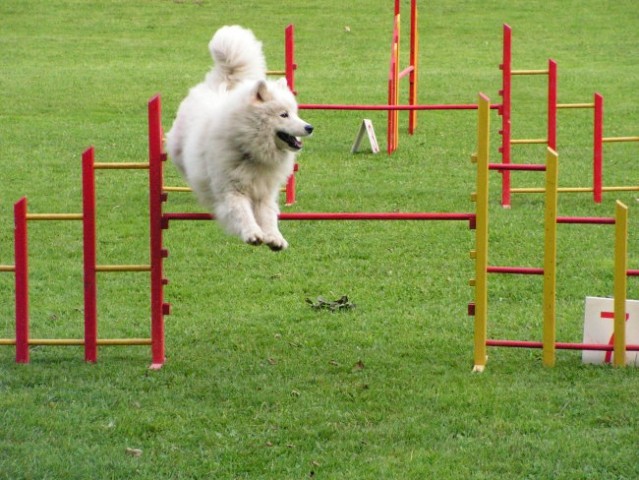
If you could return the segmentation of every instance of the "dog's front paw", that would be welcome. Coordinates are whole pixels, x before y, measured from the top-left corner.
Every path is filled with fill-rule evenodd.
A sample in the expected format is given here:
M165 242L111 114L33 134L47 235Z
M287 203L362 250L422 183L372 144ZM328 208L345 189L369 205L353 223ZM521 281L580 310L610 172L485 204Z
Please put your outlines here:
M246 243L250 245L257 246L261 245L266 242L264 242L263 234L260 232L256 231L246 234L242 235L242 240Z
M283 236L279 235L269 235L265 237L264 242L272 251L280 251L285 249L289 246L287 241L285 240Z

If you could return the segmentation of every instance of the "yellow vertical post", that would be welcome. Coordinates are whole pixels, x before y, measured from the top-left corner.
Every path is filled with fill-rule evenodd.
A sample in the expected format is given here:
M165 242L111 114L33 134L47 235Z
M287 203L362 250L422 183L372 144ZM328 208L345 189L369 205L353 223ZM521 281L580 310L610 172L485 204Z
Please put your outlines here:
M474 365L473 371L480 372L484 370L487 360L486 346L487 336L487 305L488 301L487 288L488 242L488 198L489 184L488 179L490 116L490 99L484 95L480 93L478 104L478 148L476 157L477 167L477 180L476 193L474 198L476 203L476 248L473 254L475 261L475 277L474 282L475 290Z
M556 316L556 271L557 237L558 163L558 154L548 146L546 160L545 211L544 223L545 227L544 256L543 303L543 365L548 366L554 366L555 362Z
M614 286L614 366L625 366L626 352L626 307L627 285L627 248L628 226L628 215L627 206L618 200L616 203L615 222L615 263Z

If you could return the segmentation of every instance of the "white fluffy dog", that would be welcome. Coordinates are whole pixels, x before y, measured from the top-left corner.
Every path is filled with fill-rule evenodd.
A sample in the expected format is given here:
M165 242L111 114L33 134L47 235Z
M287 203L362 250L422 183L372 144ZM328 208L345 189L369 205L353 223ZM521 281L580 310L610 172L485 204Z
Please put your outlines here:
M293 171L295 154L303 147L299 137L311 135L313 127L298 117L296 100L284 80L267 82L265 62L261 44L251 31L238 26L224 26L216 32L208 45L215 64L203 82L192 88L180 106L174 123L167 135L167 150L171 158L204 206L208 207L229 233L237 235L245 242L252 245L266 244L274 251L285 249L289 245L278 229L278 195L282 186Z

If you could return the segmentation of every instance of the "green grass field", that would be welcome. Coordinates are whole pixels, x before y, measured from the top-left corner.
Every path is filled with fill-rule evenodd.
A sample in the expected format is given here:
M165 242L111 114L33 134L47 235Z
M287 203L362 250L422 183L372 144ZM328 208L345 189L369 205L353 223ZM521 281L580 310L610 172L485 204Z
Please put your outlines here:
M484 374L471 374L473 321L465 312L473 299L471 251L475 236L465 223L417 222L286 222L281 228L292 247L281 253L245 246L212 223L183 222L167 230L166 295L173 308L166 324L167 364L159 371L149 371L148 347L103 347L97 364L85 364L77 347L33 347L29 366L14 364L14 347L0 346L0 479L639 479L637 370L582 365L580 352L558 352L556 368L544 368L539 351L492 349ZM0 8L0 264L12 263L12 204L26 194L32 213L81 211L80 156L92 144L100 162L146 161L146 101L157 92L163 96L164 128L168 130L180 100L211 66L206 44L219 25L238 23L251 28L263 42L270 68L283 68L284 26L295 23L298 95L301 103L384 103L394 8L391 1L186 0L160 1L2 0ZM589 102L596 90L605 96L605 136L639 134L639 15L635 0L431 1L420 4L420 102L425 103L474 103L480 91L499 102L502 23L513 26L514 68L544 68L549 57L559 62L559 102ZM348 153L363 116L372 118L384 149L384 112L303 112L316 129L299 158L298 203L289 211L471 211L475 173L469 159L477 141L475 112L432 112L420 114L417 134L403 134L394 156ZM82 337L82 229L78 223L30 223L31 330L34 337ZM581 341L584 296L612 296L613 232L606 226L559 226L557 334L558 341ZM98 172L98 263L148 263L147 176L142 172ZM515 196L510 210L499 207L497 174L491 174L490 264L541 266L543 253L543 196ZM541 278L490 276L489 327L490 337L539 340L541 336ZM101 337L147 337L149 328L149 284L145 273L99 276L99 328ZM559 115L560 185L588 186L592 153L592 112L563 110ZM513 89L513 138L545 135L545 79L516 77ZM588 195L562 195L559 214L612 216L617 198L630 206L630 269L639 261L635 192L619 192L595 206ZM606 185L638 185L637 143L605 146ZM0 272L0 338L13 336L13 275ZM333 313L313 310L304 299L348 295L357 308ZM542 146L513 146L514 162L544 162ZM201 211L189 194L170 194L169 210ZM515 186L542 186L540 174L522 173L513 175ZM497 161L499 116L492 114L493 160ZM639 298L635 281L629 280L629 298ZM167 165L168 180L179 184L177 173Z

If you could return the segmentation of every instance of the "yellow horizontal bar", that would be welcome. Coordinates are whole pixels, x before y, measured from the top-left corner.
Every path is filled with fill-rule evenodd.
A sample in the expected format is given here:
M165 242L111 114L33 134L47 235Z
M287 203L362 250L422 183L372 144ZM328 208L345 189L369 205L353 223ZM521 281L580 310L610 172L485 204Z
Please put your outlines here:
M286 71L284 70L270 70L265 73L268 75L286 75Z
M545 144L547 143L547 139L511 139L510 143L513 144Z
M512 70L511 73L513 75L544 75L549 73L547 68L546 70Z
M559 187L556 191L563 193L588 193L593 192L593 187ZM612 186L610 187L602 187L602 192L612 192L635 191L639 191L639 186ZM545 188L537 188L533 187L531 188L512 188L511 191L513 193L545 193Z
M151 345L153 341L149 338L130 338L128 339L98 339L96 343L100 346L116 346L139 345Z
M626 137L605 137L601 140L604 142L611 142L609 143L618 142L639 142L639 136L628 136Z
M64 221L71 220L83 220L83 214L57 214L53 213L49 214L46 213L42 214L30 213L25 217L29 220L60 220Z
M151 265L96 265L96 272L147 272L151 270Z
M602 191L608 191L612 192L614 191L618 192L619 191L639 191L639 186L616 186L614 187L604 187L603 186Z
M592 187L583 187L585 188L577 187L561 187L556 189L558 192L569 193L585 193L593 191ZM545 193L545 188L541 187L533 187L531 188L515 188L511 189L511 193Z
M561 187L557 188L558 193L559 192L572 193L588 193L593 191L593 187Z
M557 108L594 108L596 104L592 103L576 103L572 104L556 104Z
M44 346L81 346L85 343L83 339L29 339L28 342L29 345Z
M37 346L83 346L85 343L84 339L29 339L27 344ZM102 346L116 346L139 345L151 345L153 341L149 338L130 338L126 339L97 339L97 345ZM16 345L16 340L14 339L0 339L0 345Z
M0 272L15 272L15 266L13 265L0 265Z
M510 193L543 193L545 192L545 188L512 188Z
M95 163L94 166L95 169L149 169L149 162L118 162L116 163Z

